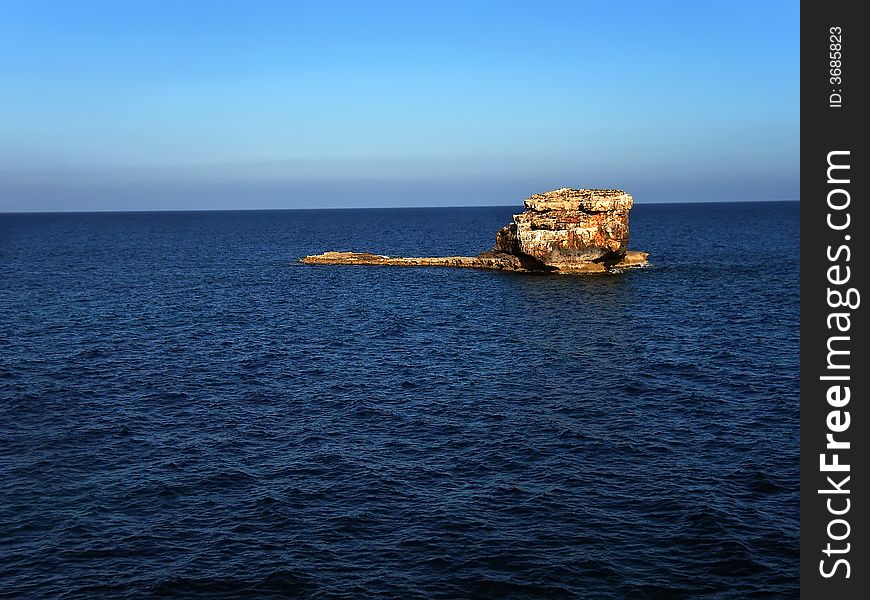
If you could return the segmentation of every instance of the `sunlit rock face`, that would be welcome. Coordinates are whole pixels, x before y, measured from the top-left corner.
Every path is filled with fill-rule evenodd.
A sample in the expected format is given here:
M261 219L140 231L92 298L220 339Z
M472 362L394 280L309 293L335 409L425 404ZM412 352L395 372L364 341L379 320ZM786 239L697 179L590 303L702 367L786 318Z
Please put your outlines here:
M494 251L532 259L552 268L563 269L578 268L590 262L617 263L625 257L628 241L628 215L633 203L632 196L621 190L583 189L563 188L531 196L524 201L525 212L514 216L514 222L504 227L497 233Z

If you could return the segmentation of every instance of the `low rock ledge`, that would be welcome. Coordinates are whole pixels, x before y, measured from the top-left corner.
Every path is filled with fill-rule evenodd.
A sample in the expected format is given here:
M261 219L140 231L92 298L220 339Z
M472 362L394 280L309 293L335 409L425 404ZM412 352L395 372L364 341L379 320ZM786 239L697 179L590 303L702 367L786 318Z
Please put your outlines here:
M305 256L301 259L302 263L316 265L373 265L396 266L434 266L528 272L604 273L646 266L648 261L648 253L629 250L619 262L609 264L602 262L586 262L570 266L552 267L535 263L526 265L518 256L496 252L488 252L475 257L461 256L439 257L393 257L361 252L337 251L329 251L321 254Z

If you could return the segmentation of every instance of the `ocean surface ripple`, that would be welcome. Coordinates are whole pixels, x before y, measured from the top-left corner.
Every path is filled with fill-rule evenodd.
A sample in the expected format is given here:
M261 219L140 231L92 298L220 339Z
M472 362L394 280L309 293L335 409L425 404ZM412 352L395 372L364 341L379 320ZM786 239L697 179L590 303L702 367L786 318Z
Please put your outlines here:
M406 255L473 254L492 245L493 234L518 208L0 215L0 596L9 598L284 597L337 598L714 598L797 597L798 584L798 260L798 203L638 205L632 212L632 248L651 252L652 267L611 276L583 277L444 269L300 265L298 257L331 249Z

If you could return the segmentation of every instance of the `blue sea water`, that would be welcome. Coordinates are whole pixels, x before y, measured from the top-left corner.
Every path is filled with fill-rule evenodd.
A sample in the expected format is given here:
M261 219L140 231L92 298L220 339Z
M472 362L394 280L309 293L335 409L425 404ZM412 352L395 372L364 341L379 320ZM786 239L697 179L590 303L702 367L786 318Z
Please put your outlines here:
M631 215L632 248L651 252L651 267L609 276L534 275L459 269L301 265L300 256L335 249L406 255L472 254L492 246L494 234L520 207L367 210L0 215L0 596L9 598L286 597L337 598L714 598L797 597L798 582L798 203L792 203L637 205Z

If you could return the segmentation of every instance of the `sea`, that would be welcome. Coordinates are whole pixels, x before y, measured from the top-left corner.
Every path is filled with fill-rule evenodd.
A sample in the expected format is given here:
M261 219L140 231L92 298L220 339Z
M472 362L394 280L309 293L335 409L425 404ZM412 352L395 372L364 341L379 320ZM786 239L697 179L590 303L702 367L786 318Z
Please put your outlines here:
M799 552L799 203L637 204L631 214L631 248L651 253L648 268L594 276L516 273L450 268L302 265L300 257L333 249L406 256L473 255L492 246L495 232L522 207L185 212L1 214L0 228L0 598L602 598L797 598Z

